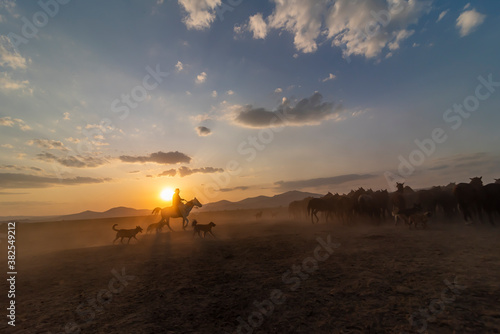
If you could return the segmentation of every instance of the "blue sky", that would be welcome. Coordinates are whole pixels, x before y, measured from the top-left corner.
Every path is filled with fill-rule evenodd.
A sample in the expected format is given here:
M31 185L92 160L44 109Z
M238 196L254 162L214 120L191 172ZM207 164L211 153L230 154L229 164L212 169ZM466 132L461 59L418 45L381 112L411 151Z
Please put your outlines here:
M500 157L498 128L500 95L499 32L500 2L390 0L252 1L239 0L71 1L19 2L2 0L0 4L0 208L4 214L56 214L88 209L105 210L117 204L145 208L160 205L158 194L165 187L180 187L187 198L196 196L207 202L223 199L235 200L258 195L272 195L291 189L319 192L344 192L360 186L391 189L396 178L415 188L465 181L480 174L487 183L499 176ZM414 142L431 140L434 129L442 129L445 138L426 154ZM472 110L467 118L447 109L467 102ZM478 100L475 89L490 80L490 86L478 90L488 97ZM402 158L410 165L411 172L403 173Z

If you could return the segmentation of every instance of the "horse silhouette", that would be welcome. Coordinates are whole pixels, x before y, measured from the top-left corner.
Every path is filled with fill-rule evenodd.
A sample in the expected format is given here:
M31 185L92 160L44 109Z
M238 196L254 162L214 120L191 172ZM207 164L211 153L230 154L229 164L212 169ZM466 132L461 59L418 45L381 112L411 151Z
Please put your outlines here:
M470 179L470 183L460 183L455 186L453 190L453 193L457 201L459 210L461 211L466 222L472 221L474 216L477 216L481 220L481 209L482 185L483 187L482 177L475 177Z
M172 232L173 230L169 224L169 218L183 218L182 225L184 231L189 223L188 216L194 206L198 207L202 207L202 204L198 201L196 197L194 199L187 202L183 207L178 210L172 206L163 208L157 207L151 211L153 215L161 213L161 219L158 223L157 231L161 229L165 224Z

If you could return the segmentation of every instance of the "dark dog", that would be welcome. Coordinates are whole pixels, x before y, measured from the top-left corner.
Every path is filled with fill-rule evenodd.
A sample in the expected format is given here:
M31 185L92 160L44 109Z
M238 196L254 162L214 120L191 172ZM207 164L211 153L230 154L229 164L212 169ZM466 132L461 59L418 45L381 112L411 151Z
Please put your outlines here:
M134 229L118 229L114 228L119 224L114 224L112 228L113 228L113 230L117 231L116 237L113 243L119 238L121 238L121 243L123 243L123 238L129 238L128 242L128 244L133 236L137 241L136 234L140 233L144 230L139 226L135 226L137 227Z
M209 233L215 238L215 235L211 232L212 228L216 226L216 224L212 222L208 223L210 224L197 224L199 223L195 220L194 219L192 223L193 229L193 238L197 232L201 239L201 232L204 232L203 236L205 239L206 234Z

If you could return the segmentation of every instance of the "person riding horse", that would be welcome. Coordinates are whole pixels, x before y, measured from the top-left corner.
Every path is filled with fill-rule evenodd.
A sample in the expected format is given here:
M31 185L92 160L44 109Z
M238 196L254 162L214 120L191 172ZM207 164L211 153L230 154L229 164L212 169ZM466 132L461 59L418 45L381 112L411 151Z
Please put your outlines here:
M180 197L180 192L179 188L176 188L172 198L172 207L175 208L175 209L179 215L182 215L182 211L184 210L184 205L182 202L182 201L186 201Z

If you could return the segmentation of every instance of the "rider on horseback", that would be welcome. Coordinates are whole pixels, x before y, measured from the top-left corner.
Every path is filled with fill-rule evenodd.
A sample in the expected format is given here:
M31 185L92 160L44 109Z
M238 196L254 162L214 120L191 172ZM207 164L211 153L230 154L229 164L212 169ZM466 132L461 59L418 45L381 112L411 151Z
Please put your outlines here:
M182 202L182 201L186 201L179 196L180 191L179 188L176 188L172 198L172 207L176 209L179 216L182 216L182 211L184 211L184 205Z

